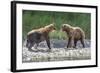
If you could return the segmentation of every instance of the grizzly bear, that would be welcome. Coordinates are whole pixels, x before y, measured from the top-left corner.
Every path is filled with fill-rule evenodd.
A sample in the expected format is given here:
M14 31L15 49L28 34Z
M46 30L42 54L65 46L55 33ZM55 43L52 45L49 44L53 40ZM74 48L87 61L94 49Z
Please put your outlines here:
M62 31L66 32L68 37L68 41L67 48L70 47L76 48L77 42L78 41L80 41L84 49L85 45L84 43L85 35L85 34L83 30L79 27L72 27L71 25L67 24L63 24L61 30L62 28ZM72 40L74 44L72 47Z
M35 48L36 50L40 42L44 41L45 39L47 44L47 45L49 49L51 49L50 44L50 40L49 33L53 31L54 30L55 30L54 24L49 24L51 25L48 25L42 28L37 29L33 29L33 30L27 33L27 41L26 46L28 49L28 50L32 51L31 47L32 48L35 44Z

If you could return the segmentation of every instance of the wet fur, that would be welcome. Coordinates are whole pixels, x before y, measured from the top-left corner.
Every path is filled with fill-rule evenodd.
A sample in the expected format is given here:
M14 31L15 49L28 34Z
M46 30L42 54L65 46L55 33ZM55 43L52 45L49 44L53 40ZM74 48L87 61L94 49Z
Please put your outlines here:
M78 41L80 41L83 47L85 47L84 41L85 37L85 34L83 30L79 27L72 27L71 25L67 24L63 24L62 27L62 31L65 31L68 37L68 41L67 48L70 47L76 48L77 42ZM74 45L72 45L72 40L74 43Z
M27 33L27 42L26 46L29 50L33 50L31 48L35 45L36 45L35 48L36 50L40 42L44 41L45 40L49 49L51 49L50 45L50 41L49 34L51 31L55 30L55 28L53 24L49 24L51 25L48 25L42 28L36 29L33 30Z

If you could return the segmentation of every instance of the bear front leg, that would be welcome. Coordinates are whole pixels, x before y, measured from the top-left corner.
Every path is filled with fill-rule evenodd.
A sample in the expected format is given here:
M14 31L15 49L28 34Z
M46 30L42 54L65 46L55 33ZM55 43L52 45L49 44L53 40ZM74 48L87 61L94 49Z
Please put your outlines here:
M68 41L67 48L71 47L71 38L69 38Z
M73 48L76 48L77 42L79 40L74 39L74 44Z
M48 37L46 37L46 42L49 49L51 49L50 44L50 38Z

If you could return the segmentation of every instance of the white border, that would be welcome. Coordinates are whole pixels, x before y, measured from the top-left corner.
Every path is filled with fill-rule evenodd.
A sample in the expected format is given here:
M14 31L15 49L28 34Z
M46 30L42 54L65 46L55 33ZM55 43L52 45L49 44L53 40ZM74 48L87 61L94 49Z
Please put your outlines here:
M16 19L17 23L16 21L17 28L17 32L16 30L17 36L17 42L16 40L17 46L16 44L17 48L15 49L17 49L16 53L18 54L16 56L17 60L16 58L17 62L16 60L17 66L17 70L26 69L31 69L46 68L59 67L63 67L78 66L91 65L95 65L96 61L95 63L96 55L95 57L96 52L95 45L96 45L95 38L96 40L95 34L96 28L95 30L96 26L96 22L95 17L96 10L91 8L87 8L75 7L69 7L65 6L67 7L60 6L62 7L58 6L50 6L40 5L36 5L32 4L34 5L22 4L17 4L17 11L16 9L17 13L16 11L17 15L16 13L17 21ZM78 12L87 13L91 13L91 48L92 46L91 51L91 60L81 60L77 61L79 60L75 61L65 61L61 62L63 61L55 62L44 62L40 63L42 62L38 63L22 63L22 12L23 8L25 10L35 10L48 11L52 11L67 12Z

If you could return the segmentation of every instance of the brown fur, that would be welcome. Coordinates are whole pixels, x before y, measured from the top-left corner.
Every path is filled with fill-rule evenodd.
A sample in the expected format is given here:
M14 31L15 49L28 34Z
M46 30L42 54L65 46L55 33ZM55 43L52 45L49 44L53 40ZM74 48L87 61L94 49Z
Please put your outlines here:
M33 30L27 33L27 42L26 46L30 49L32 48L32 45L33 47L35 43L36 45L35 49L36 47L37 49L38 44L42 41L46 40L48 48L51 49L50 45L50 41L49 34L51 31L55 30L55 28L53 24L49 24L51 25L48 25L42 28L36 29Z
M28 32L28 35L34 32L37 32L48 35L49 33L50 32L54 30L55 30L54 24L49 24L51 25L48 25L44 27L37 29L33 29L32 31Z
M73 46L75 49L76 47L77 41L79 41L80 40L82 45L84 46L82 47L85 47L84 43L85 35L84 31L79 27L73 27L68 24L63 24L62 27L62 31L65 31L67 33L68 39L68 43L67 48L70 47L72 47L72 43L71 45L71 42L74 41L74 46Z

